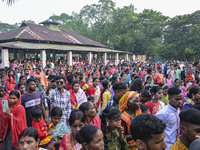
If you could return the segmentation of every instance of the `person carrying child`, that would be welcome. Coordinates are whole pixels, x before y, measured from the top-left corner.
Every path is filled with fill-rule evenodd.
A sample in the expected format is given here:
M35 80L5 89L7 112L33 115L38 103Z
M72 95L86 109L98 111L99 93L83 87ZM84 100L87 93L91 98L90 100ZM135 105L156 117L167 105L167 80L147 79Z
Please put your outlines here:
M49 130L48 128L48 124L46 123L45 122L43 118L43 114L42 109L40 106L36 106L31 109L31 115L33 119L32 122L32 127L36 128L37 131L40 139L41 139L40 142L39 147L45 148L51 143L54 141L53 138L52 133L53 135L53 129Z

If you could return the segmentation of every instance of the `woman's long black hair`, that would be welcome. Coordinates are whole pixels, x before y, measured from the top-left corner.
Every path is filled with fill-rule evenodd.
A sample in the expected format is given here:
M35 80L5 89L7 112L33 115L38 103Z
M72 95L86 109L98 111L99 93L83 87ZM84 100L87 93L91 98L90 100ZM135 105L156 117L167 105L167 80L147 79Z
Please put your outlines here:
M13 71L13 75L12 76L15 81L15 71L13 69L9 69L8 72L9 82L11 82L11 77L10 72Z
M101 100L104 100L102 98L103 94L106 90L107 88L108 90L109 81L108 80L104 80L102 83L103 89L101 93Z
M113 120L121 116L121 111L120 113L119 109L116 108L111 106L112 107L109 107L105 108L103 112L102 111L100 118L101 116L101 129L103 133L104 143L104 150L107 150L108 148L108 141L105 130L105 126L107 125L106 120L107 117L109 120Z

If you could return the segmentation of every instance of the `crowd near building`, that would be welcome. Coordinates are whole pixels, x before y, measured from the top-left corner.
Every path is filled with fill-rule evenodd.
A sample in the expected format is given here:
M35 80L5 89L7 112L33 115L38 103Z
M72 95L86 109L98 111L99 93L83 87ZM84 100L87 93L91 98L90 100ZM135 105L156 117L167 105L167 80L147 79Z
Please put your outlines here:
M0 34L0 44L2 55L2 59L0 71L0 149L5 150L41 150L45 149L56 150L189 150L199 150L200 144L199 138L200 134L200 89L199 85L200 71L199 61L193 62L169 61L162 62L146 61L145 56L137 56L127 52L108 49L106 46L91 40L70 30L62 30L57 27L58 23L51 20L46 20L39 25L23 23L20 28L6 33Z

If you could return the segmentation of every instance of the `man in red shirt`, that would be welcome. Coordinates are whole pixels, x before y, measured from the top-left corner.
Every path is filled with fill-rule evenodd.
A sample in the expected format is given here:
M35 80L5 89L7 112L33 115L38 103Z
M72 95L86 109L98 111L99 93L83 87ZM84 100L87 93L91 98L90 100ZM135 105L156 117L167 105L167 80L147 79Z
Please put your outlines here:
M65 89L69 91L71 88L72 90L72 83L74 79L74 78L73 74L69 74L68 76L67 74L67 80L65 84Z

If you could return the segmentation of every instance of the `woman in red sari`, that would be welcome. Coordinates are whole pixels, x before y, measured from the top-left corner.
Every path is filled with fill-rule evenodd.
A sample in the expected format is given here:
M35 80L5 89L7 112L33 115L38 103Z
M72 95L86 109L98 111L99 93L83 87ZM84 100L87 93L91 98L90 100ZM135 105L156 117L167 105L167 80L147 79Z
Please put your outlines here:
M83 102L87 102L87 98L84 91L80 88L80 82L76 80L74 81L73 81L72 85L72 89L69 90L70 94L71 106L72 109L78 108Z
M94 98L95 103L99 109L101 98L101 93L99 85L98 87L99 82L99 78L98 77L94 77L93 80L93 85L92 86L88 88L87 93L88 96L93 96Z
M9 92L13 90L14 90L15 84L15 78L14 71L11 69L10 69L7 74L6 79L7 89Z
M13 90L9 95L8 105L9 107L6 112L3 112L2 101L0 104L0 141L3 142L3 149L8 150L14 150L19 149L19 145L18 138L19 134L27 127L26 122L26 116L24 107L21 104L21 99L19 91Z

